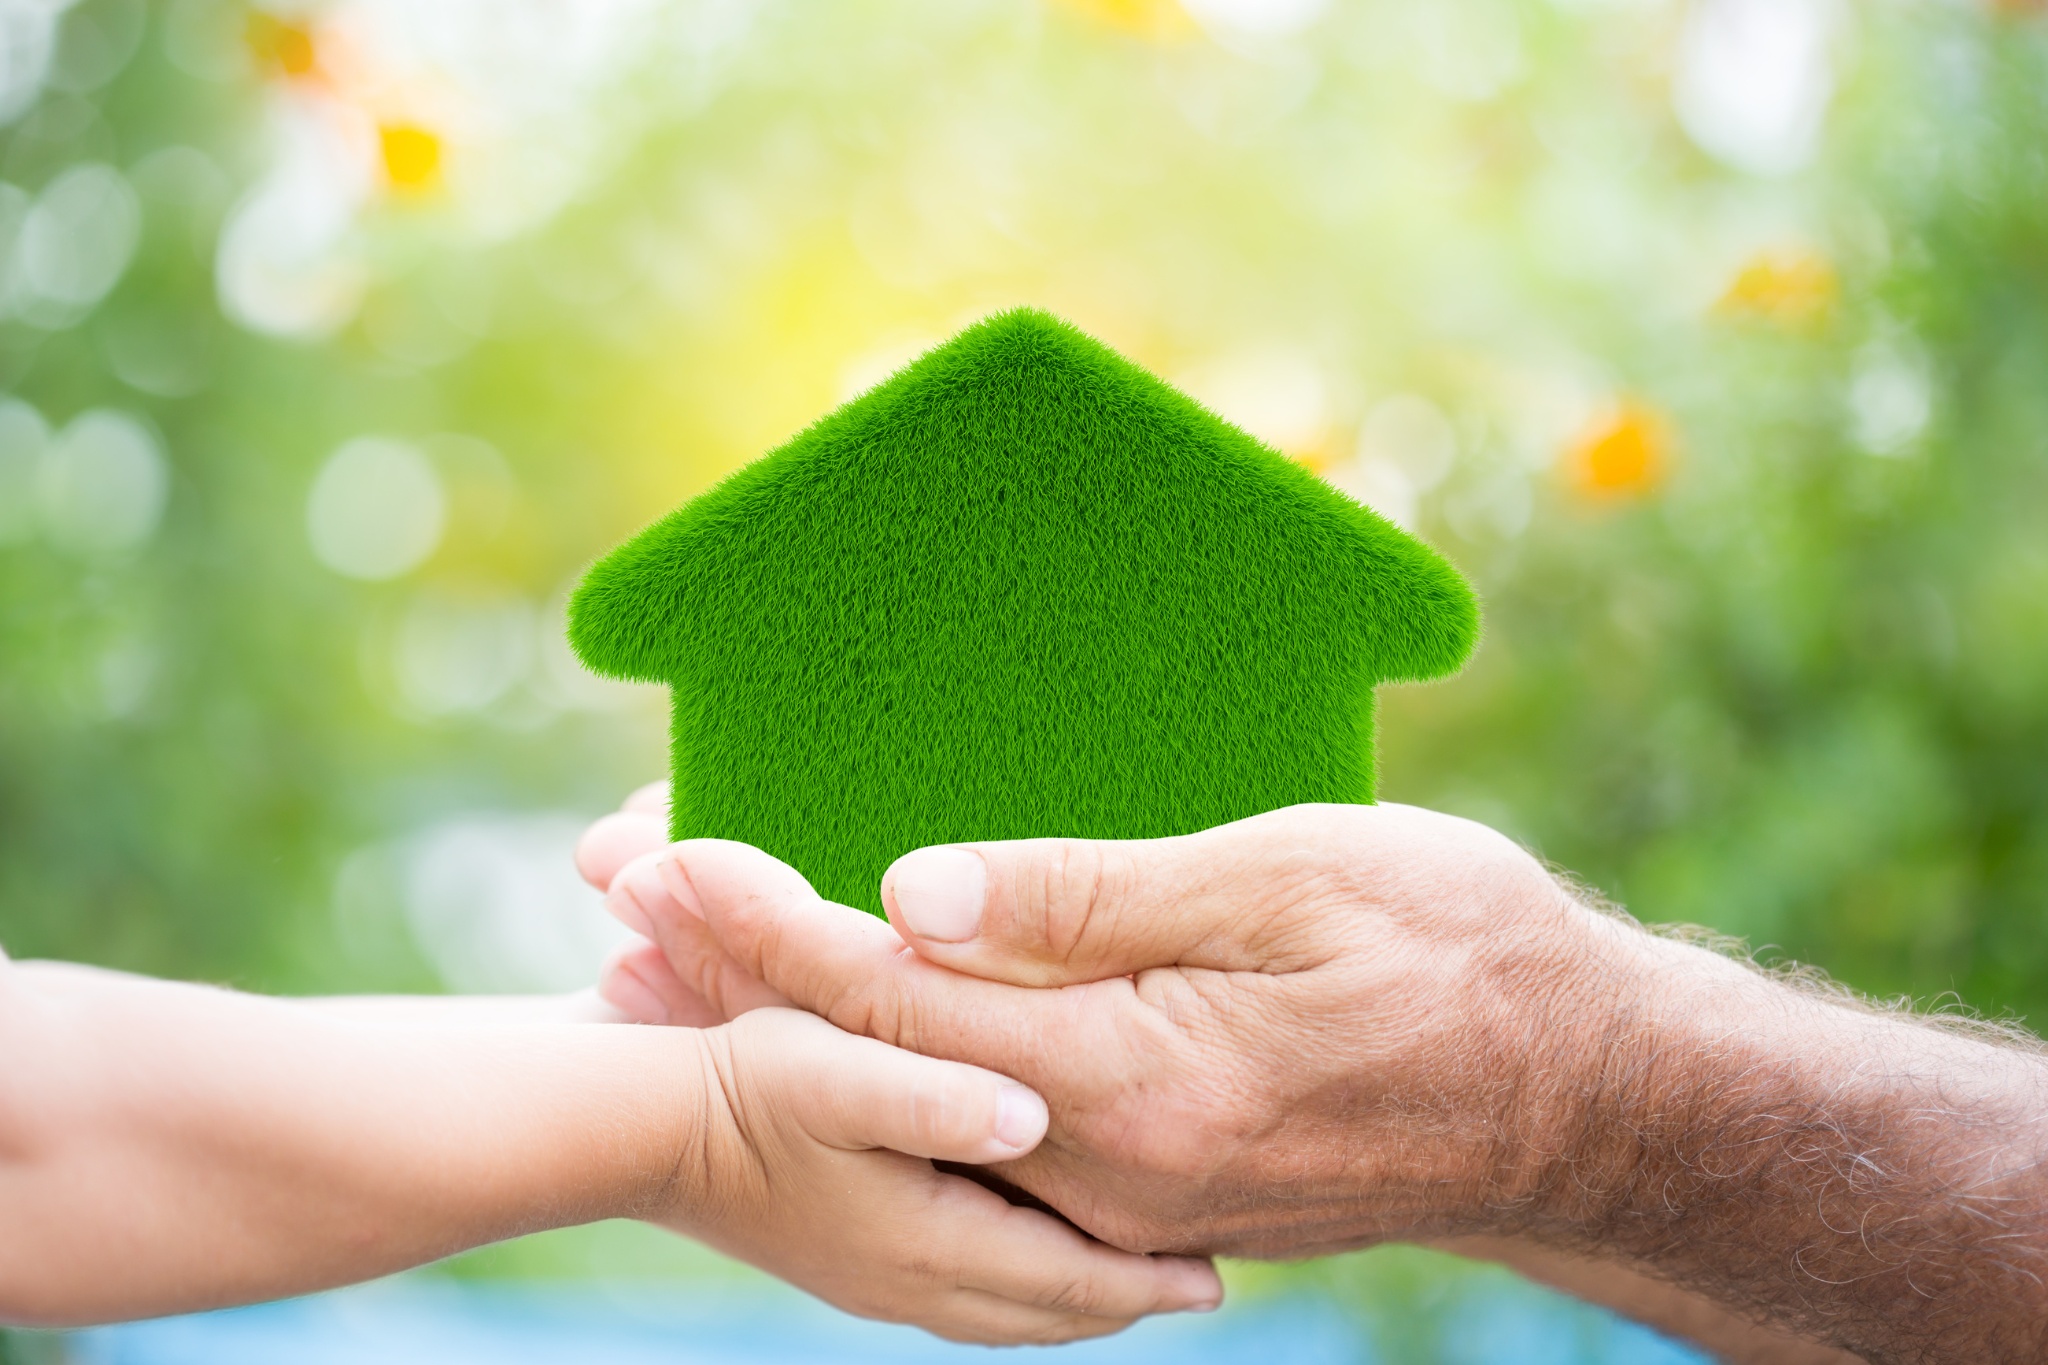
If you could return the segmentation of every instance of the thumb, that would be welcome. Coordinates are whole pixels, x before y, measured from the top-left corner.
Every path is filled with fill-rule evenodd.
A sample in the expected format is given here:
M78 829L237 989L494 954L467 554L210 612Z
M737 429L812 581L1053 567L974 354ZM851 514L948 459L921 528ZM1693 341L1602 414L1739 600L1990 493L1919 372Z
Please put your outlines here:
M1027 1087L980 1067L930 1058L840 1030L815 1015L779 1008L753 1012L733 1028L759 1047L753 1054L770 1070L783 1070L793 1058L801 1059L782 1099L789 1113L813 1138L830 1146L852 1150L884 1148L923 1158L978 1164L1016 1160L1037 1146L1048 1128L1046 1102Z
M1024 986L1053 986L1107 979L1157 967L1184 966L1226 970L1272 970L1276 965L1273 929L1287 918L1289 880L1260 844L1235 825L1193 835L1140 841L1043 839L931 847L903 855L883 879L882 898L891 922L921 956L962 972Z

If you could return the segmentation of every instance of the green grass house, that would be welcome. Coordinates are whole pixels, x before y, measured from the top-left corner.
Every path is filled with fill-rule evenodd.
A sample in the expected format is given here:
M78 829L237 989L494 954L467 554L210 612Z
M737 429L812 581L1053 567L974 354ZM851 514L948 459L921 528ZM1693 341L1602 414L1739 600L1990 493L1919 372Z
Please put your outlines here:
M1473 648L1479 618L1471 589L1438 553L1062 320L1021 308L981 321L633 537L593 566L569 602L570 643L596 673L672 688L672 836L742 839L792 863L828 898L879 913L879 878L900 853L934 843L1043 836L1139 838L1185 833L1297 802L1374 800L1374 685L1451 673Z

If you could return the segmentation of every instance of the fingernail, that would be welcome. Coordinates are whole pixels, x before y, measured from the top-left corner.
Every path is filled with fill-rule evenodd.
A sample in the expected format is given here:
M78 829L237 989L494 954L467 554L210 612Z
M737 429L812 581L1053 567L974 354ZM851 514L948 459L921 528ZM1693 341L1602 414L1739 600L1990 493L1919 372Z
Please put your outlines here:
M962 943L976 936L982 916L986 894L987 868L979 855L965 849L936 847L916 851L899 860L893 870L892 885L896 907L905 927L916 936L940 943Z
M680 859L672 854L661 858L656 865L656 871L662 884L678 907L697 919L704 919L704 914L693 885L682 865Z
M643 880L639 886L634 885L644 876L644 872L627 872L616 878L605 898L606 909L615 919L644 938L653 938L652 921L645 908L646 891L663 891L658 882L649 887Z
M996 1123L996 1137L1011 1149L1020 1150L1030 1147L1043 1135L1048 1123L1048 1111L1042 1098L1029 1088L1008 1083L1000 1090Z
M1222 1305L1223 1287L1211 1262L1198 1258L1180 1259L1191 1300L1181 1311L1200 1314L1213 1313Z

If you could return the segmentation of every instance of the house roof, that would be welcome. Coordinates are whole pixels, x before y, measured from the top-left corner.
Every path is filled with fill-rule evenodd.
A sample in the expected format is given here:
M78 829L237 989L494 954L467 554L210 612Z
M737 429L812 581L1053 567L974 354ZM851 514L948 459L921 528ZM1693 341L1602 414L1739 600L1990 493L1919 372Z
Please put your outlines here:
M1415 681L1455 671L1476 639L1477 606L1466 584L1438 553L1077 329L1046 313L1020 307L974 325L618 547L593 568L570 604L571 642L594 671L629 680L668 683L690 665L693 638L722 618L809 610L835 616L894 613L922 592L1018 601L1018 573L1044 575L1034 606L1091 605L1091 617L1116 600L1149 616L1215 600L1226 583L1265 597L1276 618L1297 612L1342 628L1328 646L1353 653L1376 681ZM854 589L863 580L884 593L865 604Z

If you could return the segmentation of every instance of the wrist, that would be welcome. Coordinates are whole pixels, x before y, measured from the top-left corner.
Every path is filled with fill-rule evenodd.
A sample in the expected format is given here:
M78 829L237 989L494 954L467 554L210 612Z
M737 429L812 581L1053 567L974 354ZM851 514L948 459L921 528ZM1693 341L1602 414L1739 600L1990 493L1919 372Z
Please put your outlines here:
M1576 1096L1560 1116L1556 1196L1542 1211L1562 1232L1608 1245L1627 1232L1711 1200L1756 1194L1785 1175L1788 1157L1797 1171L1807 1171L1822 1146L1846 1142L1846 1126L1886 1097L1860 1094L1853 1080L1858 1054L1897 1046L1917 1029L1858 1011L1785 984L1712 950L1604 920L1603 969L1591 976Z
M706 1030L665 1026L601 1025L630 1033L640 1060L625 1077L626 1098L640 1112L626 1156L610 1194L611 1206L605 1215L658 1223L680 1230L694 1221L716 1193L709 1188L710 1173L717 1164L711 1150L717 1137L716 1118L727 1109L713 1056L713 1042Z
M1813 1172L1823 1150L1846 1146L1852 1129L1897 1097L1882 1093L1904 1049L1939 1037L1913 1024L1869 1013L1766 975L1752 966L1696 944L1653 934L1627 922L1602 916L1594 924L1597 969L1588 973L1573 1008L1584 1017L1572 1096L1559 1112L1551 1194L1538 1216L1567 1237L1615 1248L1637 1227L1652 1241L1651 1226L1707 1202L1790 1194L1772 1183ZM1866 1086L1856 1083L1859 1064L1888 1054Z
M1611 1244L1617 1228L1635 1221L1638 1208L1660 1188L1669 1202L1674 1178L1691 1189L1702 1155L1740 1114L1730 1090L1740 1082L1752 1107L1780 1114L1785 1091L1796 1084L1775 1065L1797 1049L1772 1049L1765 1040L1772 1014L1790 1008L1804 1015L1808 1002L1781 997L1750 970L1704 949L1651 935L1631 924L1607 920L1596 929L1598 970L1590 973L1575 1007L1582 1017L1571 1093L1557 1114L1554 1165L1535 1219L1543 1230L1570 1245ZM1830 1020L1816 1019L1815 1028L1824 1033Z
M1492 1012L1482 1030L1513 1083L1493 1087L1499 1108L1482 1118L1495 1137L1477 1164L1481 1193L1476 1201L1461 1193L1442 1230L1454 1235L1521 1236L1539 1225L1596 1221L1592 1206L1602 1202L1580 1186L1589 1144L1605 1133L1598 1110L1616 1083L1613 1071L1629 1067L1626 1044L1636 1039L1639 1002L1656 996L1652 982L1662 968L1659 950L1667 945L1630 923L1583 906L1547 874L1539 874L1518 891L1518 904L1501 920L1515 929L1492 935L1482 956L1475 1007Z

